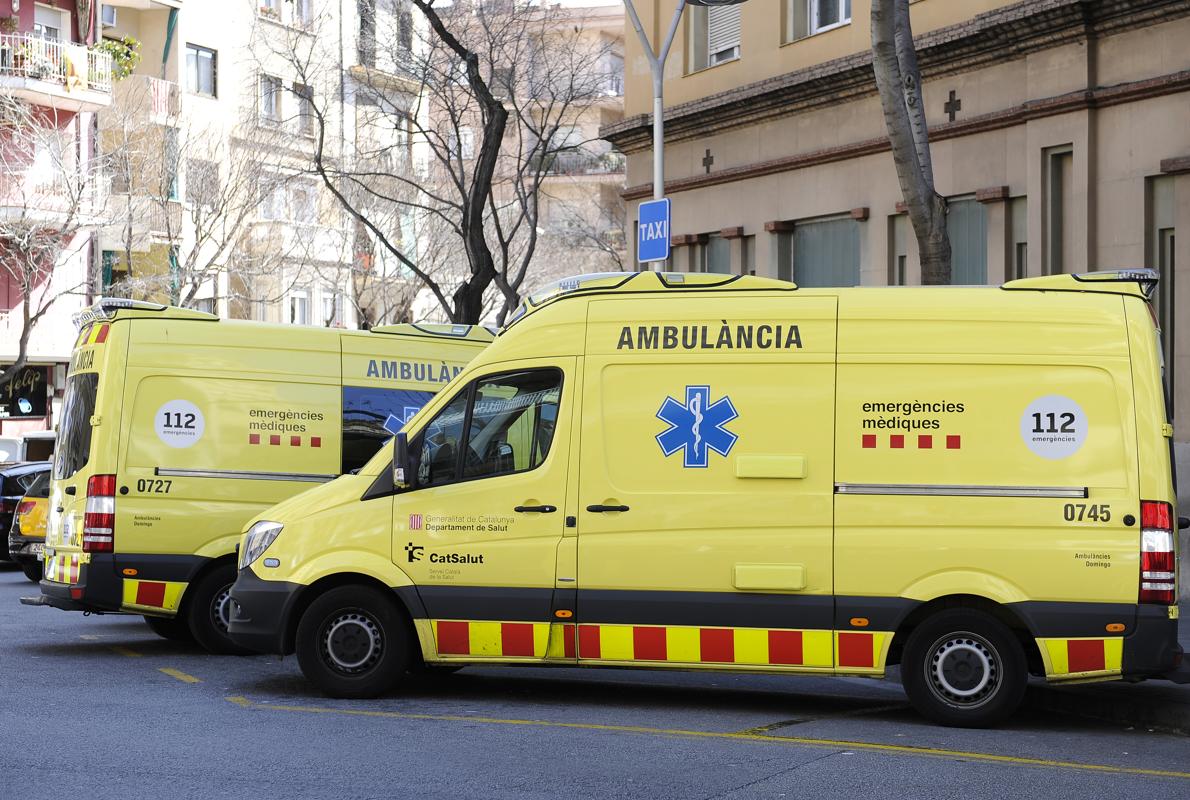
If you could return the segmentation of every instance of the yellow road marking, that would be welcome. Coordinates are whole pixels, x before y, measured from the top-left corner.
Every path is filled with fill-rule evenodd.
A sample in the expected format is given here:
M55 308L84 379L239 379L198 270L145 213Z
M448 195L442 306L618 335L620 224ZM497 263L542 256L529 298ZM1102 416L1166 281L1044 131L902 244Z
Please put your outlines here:
M141 657L141 654L129 648L121 646L111 646L110 649L116 653L128 657Z
M176 669L166 667L164 668L159 668L159 671L182 682L194 684L202 681L198 678Z
M970 761L1156 777L1190 779L1190 772L1138 768L1003 755L988 753L919 746L759 734L747 732L720 732L624 725L499 718L463 715L424 714L388 711L258 703L242 696L228 696L226 700L241 707L260 710L430 721L479 723L484 724L585 730L709 739L718 739L869 751L911 756L970 760Z

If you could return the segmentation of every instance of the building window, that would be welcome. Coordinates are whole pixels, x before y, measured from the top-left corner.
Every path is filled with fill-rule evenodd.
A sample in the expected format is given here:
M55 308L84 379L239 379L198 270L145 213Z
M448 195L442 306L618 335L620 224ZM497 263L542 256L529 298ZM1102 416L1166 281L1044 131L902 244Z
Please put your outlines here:
M296 182L290 186L289 190L291 218L294 222L305 224L316 224L318 220L317 213L317 189L314 184L303 182Z
M1044 251L1043 274L1059 274L1070 271L1074 243L1073 192L1073 150L1071 145L1043 150L1043 179L1044 202L1043 211Z
M731 241L716 233L709 235L706 244L702 246L704 252L703 259L703 271L710 273L731 274Z
M362 66L375 67L377 45L376 36L376 0L357 0L357 9L359 20L357 51L359 62Z
M33 34L49 40L63 40L62 31L70 31L70 16L68 11L63 10L39 4L34 4L34 17ZM69 42L70 36L64 37Z
M186 166L186 201L192 205L210 207L215 205L219 189L219 179L218 164L214 162L196 159L188 159Z
M1158 271L1160 279L1154 304L1161 335L1164 356L1166 388L1172 399L1175 389L1175 324L1177 316L1175 312L1175 257L1177 205L1175 195L1175 177L1166 175L1147 179L1146 191L1146 266ZM1174 412L1172 407L1168 410L1172 416Z
M907 260L910 229L908 214L902 213L889 216L889 245L888 282L889 286L902 286L907 285Z
M195 94L212 97L217 97L217 51L189 43L186 46L186 58L187 86L189 91Z
M1028 244L1027 197L1019 197L1009 200L1009 215L1011 250L1009 256L1011 263L1006 278L1010 280L1023 278L1028 275Z
M858 221L847 217L795 223L793 234L781 234L792 239L791 246L785 249L791 257L780 262L778 278L792 280L800 287L840 287L857 286L860 282L860 229Z
M321 291L321 302L322 306L320 324L326 327L343 327L343 295L330 287L323 287Z
M313 22L312 0L293 0L293 23L300 26L308 26Z
M455 132L451 132L448 138L448 149L450 150L452 157L464 160L469 160L474 158L474 148L475 146L473 129L467 126L462 126Z
M740 6L728 6L692 6L688 29L690 60L689 70L695 71L740 58Z
M849 24L851 20L851 0L787 0L787 28L786 35L787 41L793 41Z
M278 123L281 117L280 100L282 85L280 78L263 74L260 79L259 102L259 117L261 121L272 124Z
M985 206L974 198L948 200L947 229L951 244L951 285L983 285L987 283L986 257L987 253L987 231Z
M265 189L262 195L260 206L260 219L267 221L281 220L285 214L286 197L284 184L279 181L275 184Z
M304 325L309 325L309 291L305 289L296 289L290 292L289 299L289 322L293 324Z
M297 104L297 124L298 132L307 136L314 136L316 128L316 119L314 109L313 88L304 84L296 83L292 85Z

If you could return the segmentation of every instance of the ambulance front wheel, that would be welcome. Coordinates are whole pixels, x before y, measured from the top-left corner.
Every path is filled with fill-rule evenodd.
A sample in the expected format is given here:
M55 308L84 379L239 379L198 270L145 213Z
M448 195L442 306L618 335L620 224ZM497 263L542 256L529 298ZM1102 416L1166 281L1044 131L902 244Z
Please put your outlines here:
M1026 657L1019 641L1007 627L990 615L974 609L952 609L935 614L913 630L905 646L901 667L902 684L912 705L924 716L945 725L960 727L988 727L1004 721L1019 707L1025 692L1028 674Z
M408 625L392 597L372 586L342 586L328 591L314 600L301 617L296 634L296 653L302 673L325 694L339 698L358 698L375 697L393 689L409 667L412 646Z

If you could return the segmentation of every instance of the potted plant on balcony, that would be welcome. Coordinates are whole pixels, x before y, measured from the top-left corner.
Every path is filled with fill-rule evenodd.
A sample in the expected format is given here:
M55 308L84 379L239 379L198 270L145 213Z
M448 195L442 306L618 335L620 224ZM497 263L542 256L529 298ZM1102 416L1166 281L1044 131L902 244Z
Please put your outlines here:
M259 15L273 20L280 21L280 14L277 8L262 3L259 8Z
M135 69L141 59L140 50L141 42L132 36L125 36L119 39L103 39L92 47L92 51L106 53L112 57L112 80L120 80L129 76Z

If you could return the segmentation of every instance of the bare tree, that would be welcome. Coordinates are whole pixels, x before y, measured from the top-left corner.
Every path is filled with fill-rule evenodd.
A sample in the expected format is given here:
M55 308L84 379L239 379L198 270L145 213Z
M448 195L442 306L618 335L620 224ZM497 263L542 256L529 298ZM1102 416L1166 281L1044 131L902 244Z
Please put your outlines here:
M388 26L383 13L365 3L358 63L348 69L343 81L354 93L357 120L352 152L337 157L332 143L336 123L326 102L316 98L312 110L317 132L313 168L376 248L432 295L446 319L476 323L493 306L500 319L516 306L535 257L541 226L542 181L553 174L556 156L591 144L574 131L579 116L597 100L608 79L602 60L608 45L584 40L580 18L560 9L521 2L457 2L438 10L431 0L410 0L412 6L396 5ZM284 56L300 82L311 86L333 61L333 55L316 52L322 37L295 39L274 47L271 57ZM411 8L417 8L426 28L416 31Z
M14 299L20 304L16 359L0 375L0 384L9 380L27 362L29 341L33 331L53 305L65 296L86 294L90 277L87 267L72 275L62 269L63 263L86 251L91 233L106 213L101 161L80 156L78 118L60 122L56 111L32 106L12 96L0 95L0 231L0 281L8 286L6 304Z
M923 284L949 284L951 279L951 248L946 224L947 202L935 188L919 71L910 22L909 0L872 0L871 19L873 65L894 160L902 193L919 248Z

